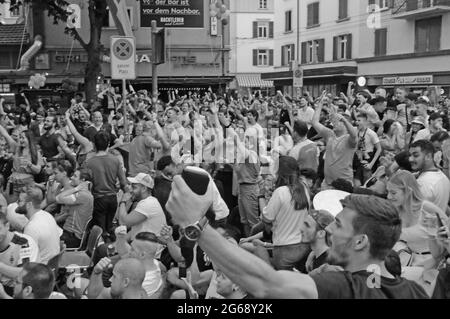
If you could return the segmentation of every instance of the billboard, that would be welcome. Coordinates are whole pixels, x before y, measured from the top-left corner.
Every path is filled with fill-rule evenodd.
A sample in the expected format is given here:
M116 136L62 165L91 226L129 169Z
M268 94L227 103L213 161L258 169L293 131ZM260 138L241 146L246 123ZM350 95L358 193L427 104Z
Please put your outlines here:
M141 27L151 27L151 21L153 20L157 21L157 27L174 28L204 28L204 0L141 0Z

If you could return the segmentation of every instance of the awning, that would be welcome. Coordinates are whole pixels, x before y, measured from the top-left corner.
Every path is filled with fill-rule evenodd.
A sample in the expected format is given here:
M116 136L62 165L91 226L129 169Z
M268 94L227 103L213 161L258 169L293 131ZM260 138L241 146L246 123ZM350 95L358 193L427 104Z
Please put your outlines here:
M29 41L29 35L26 30L24 24L16 24L4 25L0 24L0 45L21 45L22 43L27 44Z
M261 79L261 75L259 74L249 74L245 75L236 75L237 82L240 87L251 88L270 88L274 86L273 81L265 81Z

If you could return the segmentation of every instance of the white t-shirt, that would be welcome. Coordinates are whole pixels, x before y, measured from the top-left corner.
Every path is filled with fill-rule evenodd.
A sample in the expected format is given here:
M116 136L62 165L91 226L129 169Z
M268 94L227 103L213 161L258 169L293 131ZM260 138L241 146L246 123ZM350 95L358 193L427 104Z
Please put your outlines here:
M273 223L272 231L273 233L272 238L274 246L280 246L298 244L301 242L302 238L300 228L308 213L307 209L301 210L299 211L295 210L290 191L288 187L284 186L275 190L268 204L263 211L263 215L264 219Z
M135 237L138 233L144 232L148 232L156 234L154 235L159 235L161 230L167 223L165 215L161 206L157 199L155 197L149 196L138 203L134 211L141 214L147 218L143 222L137 225L132 226L130 235L133 241Z
M39 249L37 243L30 236L23 234L18 233L14 233L14 236L9 244L8 248L0 253L0 262L13 267L21 267L26 261L33 262L40 262L39 255ZM0 284L9 287L14 287L14 278L7 277L0 274Z
M154 260L154 262L157 268L156 269L151 271L147 271L145 275L145 278L142 284L143 289L144 289L149 297L150 297L158 291L161 287L163 283L162 278L161 271L158 260Z
M421 191L424 197L424 200L431 202L437 206L445 212L447 210L450 194L450 182L446 175L442 171L439 170L435 171L430 171L421 173L417 179L418 184Z
M62 230L57 224L55 220L52 215L45 211L41 210L33 215L30 219L24 230L24 234L31 236L35 240L38 245L39 249L40 259L43 264L47 264L50 259L60 253L60 237L62 234Z

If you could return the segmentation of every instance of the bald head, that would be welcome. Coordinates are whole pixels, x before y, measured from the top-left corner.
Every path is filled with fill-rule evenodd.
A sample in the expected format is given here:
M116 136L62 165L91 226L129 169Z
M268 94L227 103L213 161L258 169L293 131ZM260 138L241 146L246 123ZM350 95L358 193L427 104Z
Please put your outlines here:
M145 268L141 261L137 259L133 258L129 258L127 259L123 259L118 262L113 271L122 276L120 277L129 279L131 286L138 287L142 286L142 284L145 278Z

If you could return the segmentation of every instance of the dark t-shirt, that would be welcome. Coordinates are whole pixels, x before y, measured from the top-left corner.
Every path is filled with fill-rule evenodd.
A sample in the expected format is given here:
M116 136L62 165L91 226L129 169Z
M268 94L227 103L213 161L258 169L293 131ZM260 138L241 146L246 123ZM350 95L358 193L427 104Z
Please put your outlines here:
M402 278L393 279L381 277L380 284L380 288L369 288L368 283L374 284L374 280L368 277L375 275L366 271L352 273L348 272L327 272L311 276L316 285L319 299L430 299L423 288L416 283Z
M318 257L314 257L313 264L313 269L316 269L327 263L328 251L329 250L327 250Z
M40 139L39 143L41 147L43 157L50 159L58 155L59 154L58 147L59 145L58 140L60 136L58 136L60 135L55 133L50 135L45 134L40 137Z

